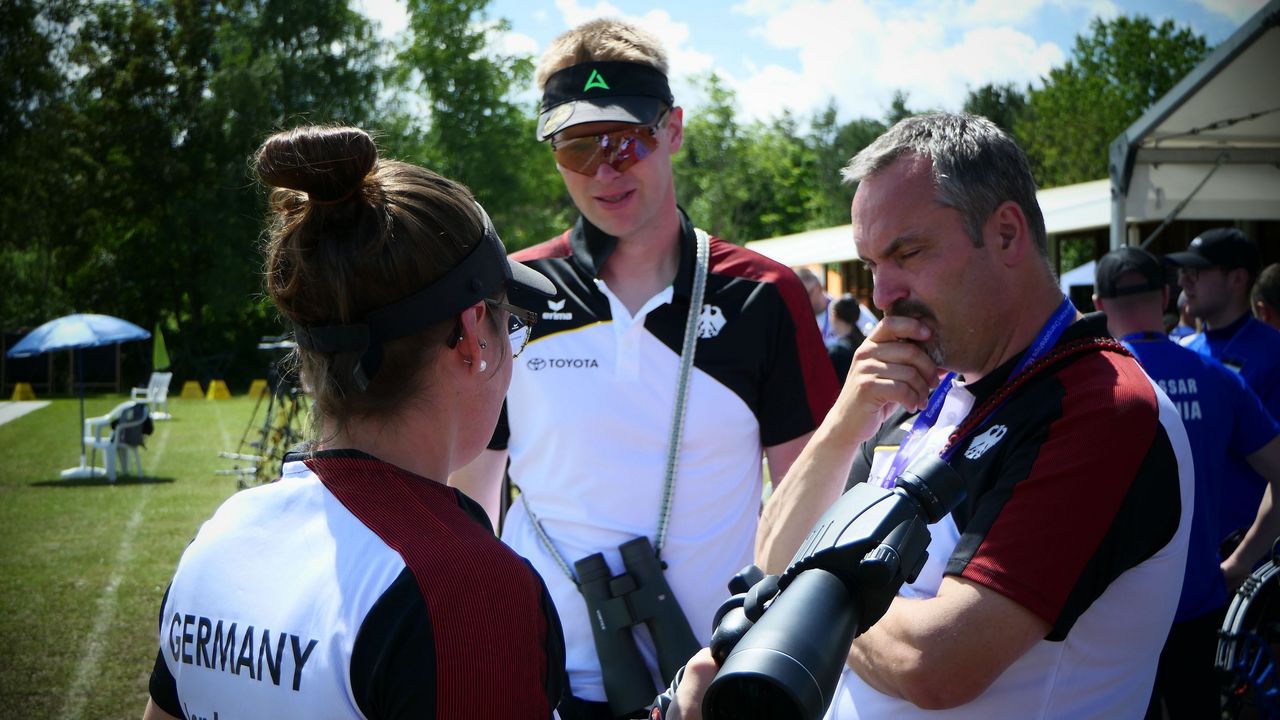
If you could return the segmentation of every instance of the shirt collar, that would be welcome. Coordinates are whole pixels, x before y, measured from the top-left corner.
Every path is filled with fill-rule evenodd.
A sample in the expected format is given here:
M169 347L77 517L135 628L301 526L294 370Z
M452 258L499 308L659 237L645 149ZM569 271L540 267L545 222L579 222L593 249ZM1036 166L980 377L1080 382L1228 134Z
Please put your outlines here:
M1235 334L1241 330L1253 316L1248 312L1246 312L1237 319L1225 327L1205 330L1205 334L1208 339L1215 341L1224 341L1233 338Z
M1024 349L976 382L966 385L979 402L983 401L1008 381L1013 371L1027 350ZM1087 337L1109 337L1105 315L1100 312L1087 314L1066 328L1054 347Z
M617 246L617 238L606 233L588 221L584 216L580 216L570 233L569 242L572 250L571 259L583 273L593 278L598 277L601 269ZM695 260L696 238L694 225L682 208L677 208L680 221L679 254L679 266L673 284L674 295L687 298L691 295Z

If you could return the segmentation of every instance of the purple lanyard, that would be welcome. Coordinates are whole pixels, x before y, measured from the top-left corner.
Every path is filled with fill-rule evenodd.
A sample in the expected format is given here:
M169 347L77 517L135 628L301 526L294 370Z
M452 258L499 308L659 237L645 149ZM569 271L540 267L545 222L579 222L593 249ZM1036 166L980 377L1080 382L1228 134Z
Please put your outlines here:
M915 419L910 430L901 443L881 483L883 488L892 488L896 479L916 453L919 444L935 424L940 414L956 374L952 372L946 375L933 392L925 409ZM1011 374L1007 382L1011 382L1029 366L1054 346L1065 330L1075 320L1076 310L1069 300L1065 298L1035 339ZM949 460L958 443L954 443L940 456L945 460ZM987 414L993 413L999 406L990 409Z

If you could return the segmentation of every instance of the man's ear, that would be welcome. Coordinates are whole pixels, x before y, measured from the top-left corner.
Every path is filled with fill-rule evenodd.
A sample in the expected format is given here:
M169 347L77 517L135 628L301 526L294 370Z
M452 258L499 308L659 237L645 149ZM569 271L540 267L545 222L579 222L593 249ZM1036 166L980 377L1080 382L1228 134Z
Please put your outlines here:
M1034 242L1025 216L1020 206L1012 201L1005 201L994 210L987 222L984 242L997 242L996 248L1002 255L1007 266L1020 264L1029 252L1038 252L1032 245Z
M1235 268L1228 271L1227 278L1232 290L1237 292L1242 289L1247 296L1251 286L1249 272L1244 268Z
M675 106L669 112L666 122L666 126L670 135L670 143L671 153L673 154L681 148L683 143L683 111L681 107Z

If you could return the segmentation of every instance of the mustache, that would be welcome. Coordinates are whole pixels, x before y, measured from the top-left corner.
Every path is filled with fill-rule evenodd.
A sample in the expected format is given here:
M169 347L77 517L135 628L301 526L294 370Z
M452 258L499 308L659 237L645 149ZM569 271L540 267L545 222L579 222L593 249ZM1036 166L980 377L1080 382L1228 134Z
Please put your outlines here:
M910 317L917 319L923 319L936 320L936 316L930 308L920 301L908 298L896 301L885 311L885 315Z

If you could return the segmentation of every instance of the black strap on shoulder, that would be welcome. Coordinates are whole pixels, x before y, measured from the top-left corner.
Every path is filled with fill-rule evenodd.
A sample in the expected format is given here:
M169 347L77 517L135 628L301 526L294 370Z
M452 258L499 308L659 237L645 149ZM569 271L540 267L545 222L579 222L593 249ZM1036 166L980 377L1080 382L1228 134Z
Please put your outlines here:
M294 323L295 339L300 347L322 353L360 353L360 358L353 371L356 386L363 392L379 369L383 358L382 345L388 341L411 335L457 315L464 309L496 292L507 280L508 267L504 248L487 214L480 208L484 221L484 233L480 241L458 265L423 289L403 299L368 313L362 322L340 325L308 326Z

